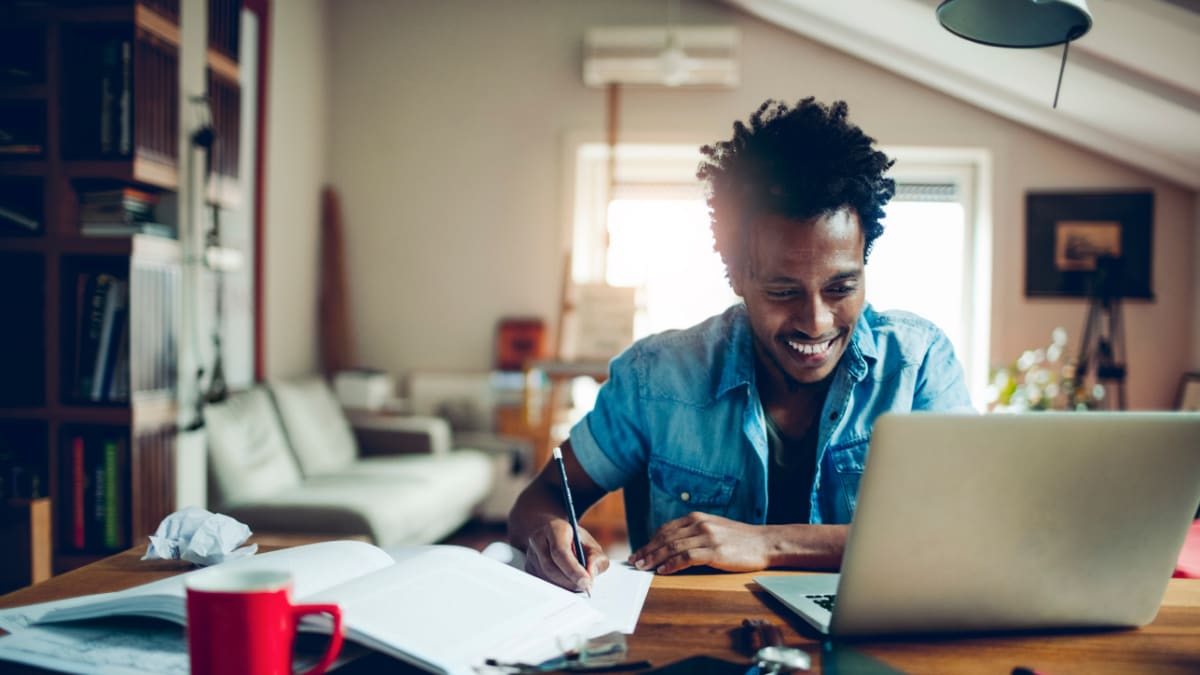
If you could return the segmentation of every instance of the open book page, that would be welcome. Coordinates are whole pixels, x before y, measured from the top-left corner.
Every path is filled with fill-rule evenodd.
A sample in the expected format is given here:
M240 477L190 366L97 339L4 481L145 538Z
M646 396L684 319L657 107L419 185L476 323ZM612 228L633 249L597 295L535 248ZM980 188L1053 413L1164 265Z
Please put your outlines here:
M293 597L299 599L351 579L392 564L392 558L374 545L353 541L332 541L279 550L221 563L224 570L281 569L291 571L294 583ZM165 619L182 624L186 621L185 582L188 576L198 572L191 572L116 593L108 593L75 600L85 600L47 611L40 620L44 622L57 622L115 615L137 615Z
M112 619L33 626L12 635L0 638L0 660L26 664L59 672L93 675L100 672L106 675L187 675L190 667L185 629L175 624L151 619L120 617ZM303 672L318 663L328 643L328 636L302 635L295 645L293 666L296 672ZM368 650L345 642L334 668L365 655ZM7 672L1 663L0 672Z
M53 610L62 609L95 602L117 595L119 593L105 593L99 594L69 598L22 606L0 609L0 628L12 634L26 628L42 619L44 615Z
M591 636L602 616L571 593L470 550L457 547L435 547L403 557L397 564L304 599L308 602L338 602L342 607L349 638L430 670L453 673L470 673L487 658L538 662L562 652L558 645L573 636Z

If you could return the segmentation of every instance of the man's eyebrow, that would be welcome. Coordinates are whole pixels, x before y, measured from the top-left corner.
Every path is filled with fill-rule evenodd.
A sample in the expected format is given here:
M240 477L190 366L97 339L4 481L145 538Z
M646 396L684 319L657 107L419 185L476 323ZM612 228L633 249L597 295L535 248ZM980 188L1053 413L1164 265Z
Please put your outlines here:
M862 275L862 271L846 271L834 275L827 280L826 283L833 283L859 279Z

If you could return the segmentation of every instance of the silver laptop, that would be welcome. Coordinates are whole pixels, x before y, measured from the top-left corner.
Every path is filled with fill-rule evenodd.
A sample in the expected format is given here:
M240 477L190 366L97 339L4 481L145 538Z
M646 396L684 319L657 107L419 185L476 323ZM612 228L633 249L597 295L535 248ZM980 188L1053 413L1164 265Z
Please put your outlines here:
M1015 415L952 415L925 413L881 416L875 425L840 574L757 576L755 581L816 628L834 636L1141 626L1154 620L1200 498L1200 413L1053 413Z

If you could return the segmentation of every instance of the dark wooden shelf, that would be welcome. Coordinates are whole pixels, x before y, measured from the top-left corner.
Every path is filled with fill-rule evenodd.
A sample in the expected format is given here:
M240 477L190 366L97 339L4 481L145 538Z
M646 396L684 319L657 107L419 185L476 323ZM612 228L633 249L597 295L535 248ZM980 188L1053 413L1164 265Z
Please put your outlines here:
M6 155L0 154L0 176L42 176L46 174L49 164L44 157L26 157L14 155Z
M93 424L102 425L127 426L131 424L133 416L132 412L127 403L101 403L89 404L85 402L69 402L51 408L52 414L56 416L61 423L85 425Z
M50 415L49 409L44 406L32 406L28 407L0 407L0 420L46 420Z
M10 84L0 84L0 100L45 100L47 97L47 88L45 84L41 83L35 84L22 84L18 85Z
M178 240L150 235L135 234L130 236L103 236L91 237L78 235L56 239L47 245L66 255L127 257L133 255L145 260L178 261L180 254L180 245Z
M214 73L227 80L235 84L240 83L240 73L239 64L233 59L217 50L210 47L206 51L206 62L208 66Z
M132 23L138 28L169 44L178 47L181 43L179 26L172 20L145 6L131 0L125 4L106 6L92 6L70 7L60 10L59 17L62 21L72 23Z
M176 164L148 157L136 155L128 158L80 160L71 160L64 162L64 169L67 176L73 179L99 179L128 182L173 191L178 189L178 168Z
M45 237L38 234L32 234L26 235L17 234L9 235L0 235L0 251L15 252L27 252L44 253L50 250L51 247Z

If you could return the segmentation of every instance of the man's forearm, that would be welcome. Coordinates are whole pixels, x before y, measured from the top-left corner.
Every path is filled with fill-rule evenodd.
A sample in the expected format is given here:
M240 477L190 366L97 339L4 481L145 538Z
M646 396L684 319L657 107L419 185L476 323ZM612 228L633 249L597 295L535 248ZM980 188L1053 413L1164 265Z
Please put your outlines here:
M837 571L840 567L849 529L849 525L818 525L796 524L766 526L770 547L770 567L797 568L812 570L826 570Z

